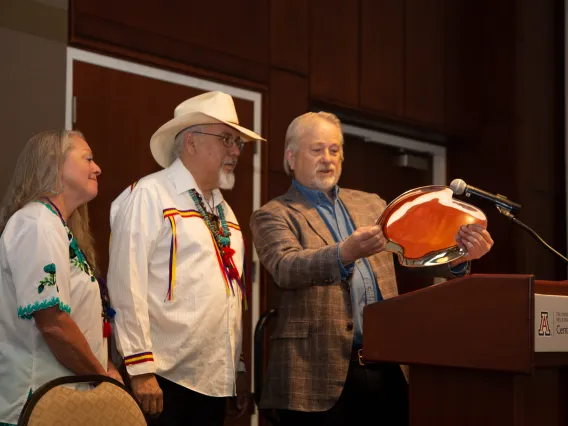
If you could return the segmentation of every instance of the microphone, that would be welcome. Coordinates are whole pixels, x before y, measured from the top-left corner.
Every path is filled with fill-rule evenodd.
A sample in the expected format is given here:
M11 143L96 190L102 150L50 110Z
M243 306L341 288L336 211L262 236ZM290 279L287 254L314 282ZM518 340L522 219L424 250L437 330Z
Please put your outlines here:
M519 204L510 200L503 195L490 193L483 190L467 184L461 179L455 179L451 182L450 187L455 195L464 195L468 197L473 195L491 202L497 206L507 210L512 213L516 213L519 212L522 206Z

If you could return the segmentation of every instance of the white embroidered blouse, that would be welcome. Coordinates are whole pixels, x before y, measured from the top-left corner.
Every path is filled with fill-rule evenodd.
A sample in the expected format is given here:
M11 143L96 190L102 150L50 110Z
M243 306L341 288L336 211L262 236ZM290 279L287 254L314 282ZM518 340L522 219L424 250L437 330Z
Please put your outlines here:
M32 202L22 208L10 218L0 239L0 423L16 424L20 413L31 392L46 382L59 377L74 374L57 360L42 337L33 317L34 312L54 306L70 314L84 335L92 351L103 366L107 367L107 345L103 335L102 307L99 286L84 258L72 249L77 246L69 230L49 203Z

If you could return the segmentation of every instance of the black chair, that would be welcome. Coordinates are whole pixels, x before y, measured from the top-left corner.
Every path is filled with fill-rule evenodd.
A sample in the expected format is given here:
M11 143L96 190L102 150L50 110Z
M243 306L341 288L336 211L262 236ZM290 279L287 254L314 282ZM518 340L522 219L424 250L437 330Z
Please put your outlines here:
M262 386L264 381L263 366L264 357L265 329L271 319L277 316L277 309L270 309L261 315L255 327L254 336L254 390L253 397L258 409L260 415L268 421L272 425L277 426L280 424L275 413L271 410L260 409L259 406L262 394Z

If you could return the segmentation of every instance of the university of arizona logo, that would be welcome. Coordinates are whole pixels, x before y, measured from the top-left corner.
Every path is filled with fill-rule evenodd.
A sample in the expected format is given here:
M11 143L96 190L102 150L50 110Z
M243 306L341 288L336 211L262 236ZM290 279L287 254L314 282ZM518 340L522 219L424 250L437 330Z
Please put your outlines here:
M540 335L538 336L550 336L551 334L548 317L549 313L547 312L541 311L541 320L538 334Z

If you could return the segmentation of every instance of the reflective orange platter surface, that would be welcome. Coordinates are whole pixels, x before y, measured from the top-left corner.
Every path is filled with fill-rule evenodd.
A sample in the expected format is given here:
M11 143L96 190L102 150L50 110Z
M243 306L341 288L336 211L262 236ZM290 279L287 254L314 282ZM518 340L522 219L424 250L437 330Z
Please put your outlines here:
M414 189L403 194L389 204L377 222L382 228L387 241L386 250L397 253L401 264L415 267L445 264L462 256L466 253L456 244L455 237L460 227L465 224L478 224L487 228L487 219L483 211L476 207L462 201L453 199L453 191L447 186L427 186Z

